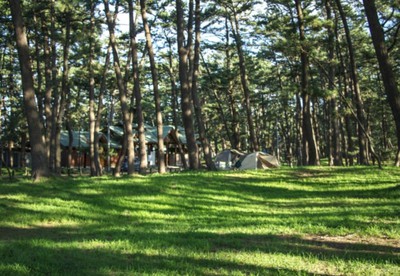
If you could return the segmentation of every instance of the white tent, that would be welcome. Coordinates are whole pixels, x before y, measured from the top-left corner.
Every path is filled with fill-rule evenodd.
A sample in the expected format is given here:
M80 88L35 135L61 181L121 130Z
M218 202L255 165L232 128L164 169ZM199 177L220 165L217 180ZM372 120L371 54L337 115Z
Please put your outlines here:
M234 164L238 161L241 156L245 156L245 154L236 150L232 149L226 149L216 155L215 160L216 167L219 169L231 169Z
M276 157L262 152L254 152L252 153L247 155L241 158L236 165L237 168L242 170L253 169L259 169L276 168L280 166L279 162Z

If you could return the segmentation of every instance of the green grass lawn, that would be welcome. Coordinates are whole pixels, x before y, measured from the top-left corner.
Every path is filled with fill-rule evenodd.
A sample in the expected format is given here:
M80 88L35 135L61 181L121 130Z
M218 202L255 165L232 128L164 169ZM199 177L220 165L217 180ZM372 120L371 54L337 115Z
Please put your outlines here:
M370 167L338 168L315 167L296 169L285 168L263 171L206 172L114 178L94 178L84 177L47 179L34 183L22 178L10 181L5 178L0 182L0 275L222 275L304 275L311 274L334 275L400 275L400 169L386 167L382 170Z

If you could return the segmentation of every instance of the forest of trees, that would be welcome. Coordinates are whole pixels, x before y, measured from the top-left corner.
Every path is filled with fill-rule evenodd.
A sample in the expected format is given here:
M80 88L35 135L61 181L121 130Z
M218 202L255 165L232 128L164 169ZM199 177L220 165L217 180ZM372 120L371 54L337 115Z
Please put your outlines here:
M332 166L381 164L400 165L400 95L398 82L400 66L400 4L398 0L294 0L243 0L189 1L79 0L0 0L0 120L0 153L15 146L24 150L28 140L32 157L32 178L60 173L60 130L90 130L91 176L101 175L97 134L110 123L123 125L124 134L123 151L127 157L129 174L133 174L135 154L139 155L141 170L147 166L144 132L145 123L158 128L158 160L163 160L162 126L167 124L184 128L187 141L188 169L199 169L203 165L213 171L212 155L226 147L246 151L267 151L276 155L284 163L291 165L320 165L322 160ZM160 173L165 172L165 164L160 161L157 167Z

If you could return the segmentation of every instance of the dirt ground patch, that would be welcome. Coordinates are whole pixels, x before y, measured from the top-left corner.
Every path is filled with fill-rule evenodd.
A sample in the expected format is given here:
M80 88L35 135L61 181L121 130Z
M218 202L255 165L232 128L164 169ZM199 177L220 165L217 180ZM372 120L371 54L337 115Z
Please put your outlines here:
M388 238L376 237L359 237L361 236L350 234L352 235L338 236L330 236L308 235L301 238L307 241L314 242L317 244L323 244L332 248L341 249L347 249L359 247L363 247L365 251L377 251L377 249L383 250L387 252L391 252L396 255L400 255L400 240Z

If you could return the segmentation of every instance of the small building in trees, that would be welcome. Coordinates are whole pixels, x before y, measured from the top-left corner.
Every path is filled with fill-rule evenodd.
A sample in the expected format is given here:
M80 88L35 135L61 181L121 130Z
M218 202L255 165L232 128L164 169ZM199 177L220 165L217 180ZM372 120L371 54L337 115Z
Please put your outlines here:
M71 131L70 133L67 131L61 131L60 135L61 157L61 167L68 167L68 158L70 158L69 167L74 168L83 168L90 167L90 161L89 149L90 151L89 138L90 134L89 131ZM102 166L107 166L107 154L108 141L106 135L101 132L97 133L99 141L99 147L100 161ZM122 147L115 142L111 141L111 148L117 150Z
M186 137L184 133L184 129L181 127L176 128L172 126L168 125L163 125L163 133L165 158L165 162L167 166L184 166L182 161L183 155L187 155L187 144ZM155 166L158 162L158 157L156 153L156 150L158 146L157 135L157 128L149 125L145 125L145 135L149 166ZM122 145L123 137L123 127L118 125L109 127L110 135L110 139L115 143ZM138 139L137 126L134 125L134 130L135 143L136 155L138 151ZM107 128L103 130L104 133L108 132Z

